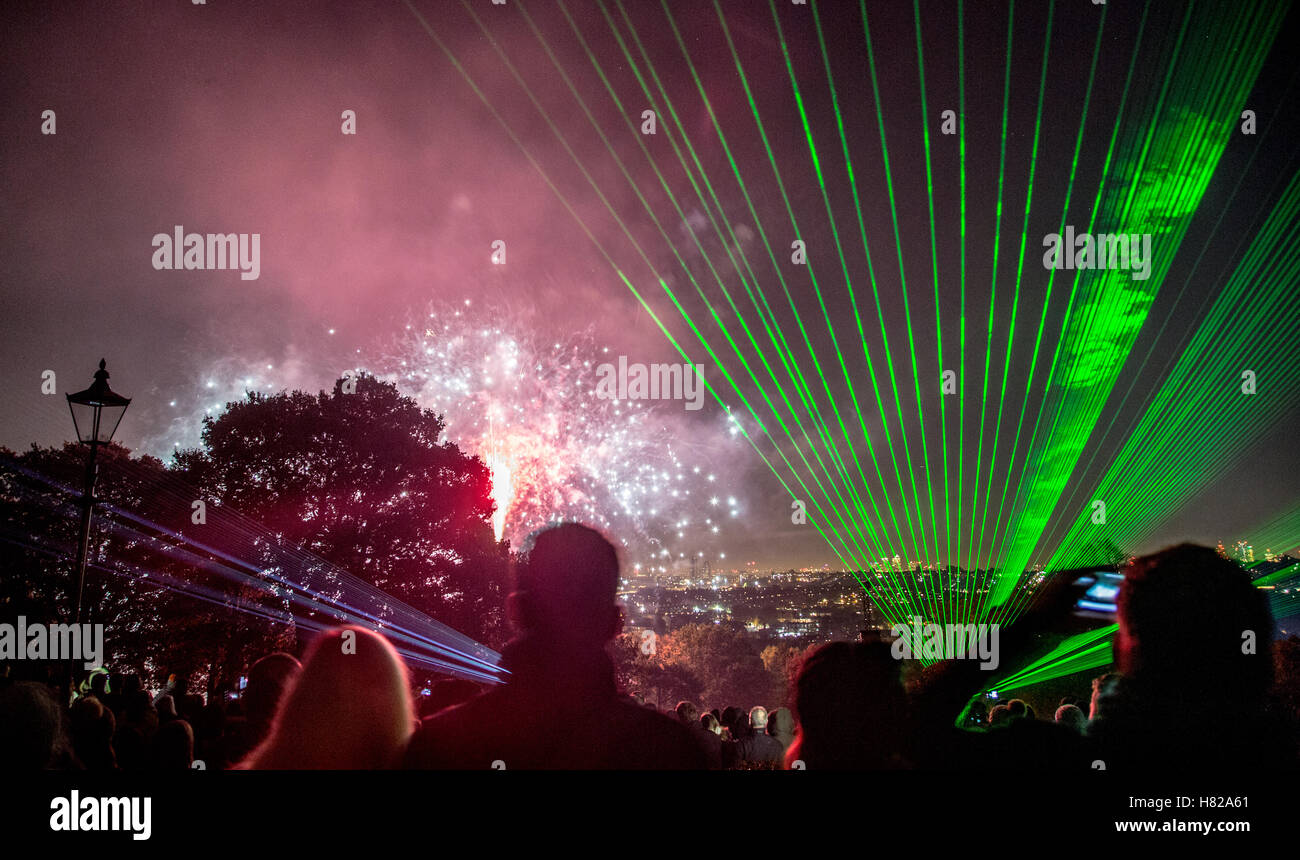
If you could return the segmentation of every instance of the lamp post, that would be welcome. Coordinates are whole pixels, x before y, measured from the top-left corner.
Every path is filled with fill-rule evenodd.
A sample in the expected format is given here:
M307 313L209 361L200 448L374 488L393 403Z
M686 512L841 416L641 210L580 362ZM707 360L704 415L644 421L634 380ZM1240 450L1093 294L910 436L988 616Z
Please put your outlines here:
M108 386L109 373L105 370L105 362L102 358L89 389L66 395L79 442L90 446L85 477L80 537L77 560L77 580L74 624L80 624L89 538L94 502L94 491L97 474L96 454L99 446L109 444L131 399L115 394Z

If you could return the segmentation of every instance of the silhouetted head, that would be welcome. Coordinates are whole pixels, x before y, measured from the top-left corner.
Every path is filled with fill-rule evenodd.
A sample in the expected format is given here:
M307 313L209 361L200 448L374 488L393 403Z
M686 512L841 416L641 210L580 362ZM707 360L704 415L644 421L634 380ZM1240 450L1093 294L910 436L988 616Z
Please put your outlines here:
M1026 715L1027 707L1026 703L1022 700L1018 699L1011 699L1005 704L1011 717L1022 717Z
M20 682L0 691L0 771L39 770L50 766L57 752L65 748L66 740L61 710L53 692L45 685L37 682Z
M185 695L188 691L190 680L188 672L170 673L167 685L167 691L170 693L178 700Z
M786 708L778 708L769 713L766 729L766 733L776 738L786 745L792 741L795 728L795 722L792 712Z
M750 723L748 713L742 709L737 709L737 713L731 725L732 735L733 739L740 739L748 737L753 734L753 728Z
M1003 704L999 704L990 711L988 717L988 724L990 728L994 728L1008 724L1011 719L1011 714L1007 706Z
M212 701L201 709L196 722L191 724L198 739L211 739L220 738L224 732L226 716L223 707L215 697Z
M1272 622L1265 595L1253 586L1246 572L1207 547L1183 544L1137 559L1128 567L1118 600L1119 629L1115 642L1116 660L1126 681L1147 689L1184 690L1200 699L1212 694L1224 701L1243 698L1254 703L1264 696L1272 678Z
M707 712L700 718L701 724L705 729L717 735L721 734L721 725L718 719L712 712Z
M676 705L675 712L678 719L684 724L690 725L696 722L699 718L699 711L696 705L688 701L681 701Z
M80 697L71 707L69 713L69 724L74 750L81 761L88 769L111 769L116 765L112 743L116 722L112 711L93 695Z
M123 709L124 722L138 725L148 723L156 726L158 717L152 701L147 691L140 689L124 696Z
M1091 683L1091 691L1089 720L1098 716L1099 698L1110 692L1114 685L1120 680L1121 676L1117 673L1107 673L1093 679Z
M890 646L879 642L831 642L816 649L803 663L796 679L795 707L799 723L798 755L809 769L876 768L897 764L902 747L901 723L907 720L907 704L900 678L900 662L892 657Z
M191 725L184 719L175 719L161 726L153 738L151 748L154 770L186 770L191 767L193 760L194 737Z
M303 666L286 694L265 742L251 755L245 766L254 769L381 769L394 766L414 730L414 711L406 669L395 649L383 636L360 627L344 627L322 633L312 644L304 658Z
M269 724L285 691L301 669L299 661L288 653L277 652L259 659L249 670L247 684L242 697L248 724L264 731Z
M1077 732L1082 734L1087 724L1087 718L1079 707L1073 704L1064 704L1057 709L1054 715L1055 722L1068 727Z
M123 676L121 688L117 691L125 698L143 689L141 678L138 674L128 674Z
M1289 715L1292 720L1300 725L1300 636L1293 634L1274 644L1275 681L1273 691L1282 712Z
M525 557L515 567L515 590L508 599L508 615L521 632L534 635L561 650L566 648L599 649L620 632L622 617L616 599L619 576L619 560L614 546L596 530L583 525L568 523L546 529L537 534Z
M192 724L196 721L204 706L203 696L195 693L186 693L178 702L178 711L183 718Z

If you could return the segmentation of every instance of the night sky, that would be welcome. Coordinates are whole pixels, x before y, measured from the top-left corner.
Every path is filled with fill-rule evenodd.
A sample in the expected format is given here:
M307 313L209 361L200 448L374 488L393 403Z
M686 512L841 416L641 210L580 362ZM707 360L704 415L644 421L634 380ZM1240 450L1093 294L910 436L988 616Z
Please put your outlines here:
M162 456L197 443L202 419L247 390L324 389L349 368L375 373L449 416L451 435L482 455L486 401L525 409L521 422L540 421L537 392L472 373L468 392L446 383L499 347L520 358L517 374L550 362L578 362L565 379L588 379L589 363L682 361L618 273L622 273L739 415L736 396L657 281L662 277L732 373L744 373L686 272L693 274L735 337L741 332L714 272L744 312L752 310L733 261L744 252L787 338L800 332L762 241L770 242L835 400L848 419L852 405L807 267L790 265L790 241L804 239L857 395L872 391L834 238L842 243L877 373L886 359L818 36L809 7L777 2L777 14L827 187L824 202L771 10L765 2L722 2L726 34L712 3L636 3L565 3L586 49L558 5L540 2L214 3L6 3L0 13L0 47L5 57L0 255L4 259L0 445L57 444L72 433L64 398L40 394L41 371L56 370L59 394L83 388L104 356L116 390L134 398L118 436L129 448ZM922 102L912 4L867 4L902 254L896 242L864 32L856 2L817 6L853 166L905 420L887 390L883 401L895 442L905 436L919 467L920 429L907 332L910 313L929 453L937 463L940 370L957 366L962 283L958 138L939 134L942 110L958 110L957 4L920 3L926 98ZM1074 1L1055 4L1036 163L1032 158L1048 3L1015 4L999 277L991 346L997 385L1009 337L1008 408L1021 409L1048 278L1040 240L1059 223L1075 167L1068 223L1087 224L1142 22L1142 3L1110 2L1077 165L1073 156L1102 7ZM1245 99L1268 134L1230 136L1131 349L1115 389L1070 481L1094 484L1124 440L1144 394L1154 389L1297 168L1292 9L1267 53ZM758 568L841 564L814 529L790 523L790 496L712 398L697 413L673 401L647 405L634 439L584 428L556 455L587 460L583 445L624 444L631 459L658 464L684 496L606 522L638 560L698 553L727 568L752 560ZM964 14L967 363L983 363L992 273L1009 5L968 2ZM1273 373L1286 408L1183 505L1144 513L1153 526L1136 553L1183 539L1230 542L1297 506L1299 381ZM151 238L179 225L189 232L260 233L260 277L243 281L237 271L155 271ZM1129 98L1142 105L1157 97L1186 7L1160 2L1149 11ZM1047 310L1045 352L1027 398L1032 419L1070 292L1058 282ZM1017 328L1011 331L1011 293L1031 163L1036 165ZM644 75L652 67L675 108L684 136L661 99L647 100L604 15L609 14ZM688 140L723 208L702 205L672 144ZM942 366L937 349L923 104L930 137ZM968 411L963 441L950 421L948 454L974 464L980 422ZM778 184L727 45L730 35L749 82L781 180ZM874 400L862 402L870 444L884 457L883 425ZM1231 5L1206 4L1196 15L1232 22ZM657 110L658 134L639 135L645 108ZM627 457L610 458L612 481L629 480ZM995 469L994 492L1015 475L1003 456ZM477 85L490 110L437 43L442 42ZM41 134L42 111L56 111L57 134ZM356 111L356 135L341 134L342 111ZM571 405L593 423L623 417ZM506 241L507 264L492 265L491 244ZM752 403L766 408L751 382L737 378ZM978 411L979 389L967 387L964 403ZM1201 134L1210 122L1189 119L1188 134ZM758 437L758 449L775 462L774 445ZM855 415L856 453L868 455ZM1136 373L1135 398L1118 404ZM643 143L672 193L660 186ZM708 214L731 230L717 237ZM804 373L817 373L800 345Z

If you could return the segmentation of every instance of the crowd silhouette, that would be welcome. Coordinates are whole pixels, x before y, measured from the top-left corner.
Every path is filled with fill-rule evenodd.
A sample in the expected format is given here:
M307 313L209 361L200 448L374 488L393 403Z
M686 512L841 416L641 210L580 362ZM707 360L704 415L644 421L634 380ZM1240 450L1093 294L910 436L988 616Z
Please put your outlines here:
M470 681L446 680L415 696L404 661L384 636L360 627L341 627L317 635L300 662L289 653L268 654L251 667L242 695L208 700L189 691L189 679L174 676L152 696L139 676L96 670L68 700L51 684L6 676L0 683L0 768L14 770L163 771L202 766L258 770L379 769L973 769L1106 769L1140 771L1220 768L1291 769L1297 767L1297 715L1275 687L1271 618L1264 597L1243 571L1206 548L1184 544L1137 560L1128 567L1120 595L1114 671L1093 679L1090 700L1068 695L1042 717L1020 698L993 704L980 695L987 679L974 661L951 660L930 666L905 684L902 664L882 641L829 642L804 659L794 682L790 708L751 703L707 710L688 700L663 713L618 690L607 645L621 630L618 556L612 544L591 527L567 523L542 531L518 565L506 608L515 636L502 652L505 682L485 691ZM1050 598L1003 634L1004 664L1027 647L1036 632L1060 617L1061 605Z

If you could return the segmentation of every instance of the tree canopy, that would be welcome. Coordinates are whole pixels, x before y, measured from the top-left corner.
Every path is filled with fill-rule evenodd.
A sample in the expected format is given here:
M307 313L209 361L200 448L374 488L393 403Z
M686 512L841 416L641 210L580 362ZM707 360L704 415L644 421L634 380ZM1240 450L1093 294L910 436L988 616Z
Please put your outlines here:
M134 457L120 445L102 447L86 585L84 622L104 624L107 663L153 672L207 675L210 687L230 685L246 666L268 652L295 646L300 621L315 614L298 607L296 619L273 577L282 577L321 594L342 594L341 569L378 589L371 611L383 619L387 594L476 640L497 648L504 638L503 607L510 548L493 538L489 472L481 461L442 439L444 422L387 383L364 375L325 392L250 393L204 423L200 447L178 452L168 467L152 456ZM6 468L0 470L0 511L5 531L0 546L0 614L48 623L71 621L81 492L87 449L69 444L5 455ZM267 576L232 575L232 569ZM201 501L207 516L193 515Z

